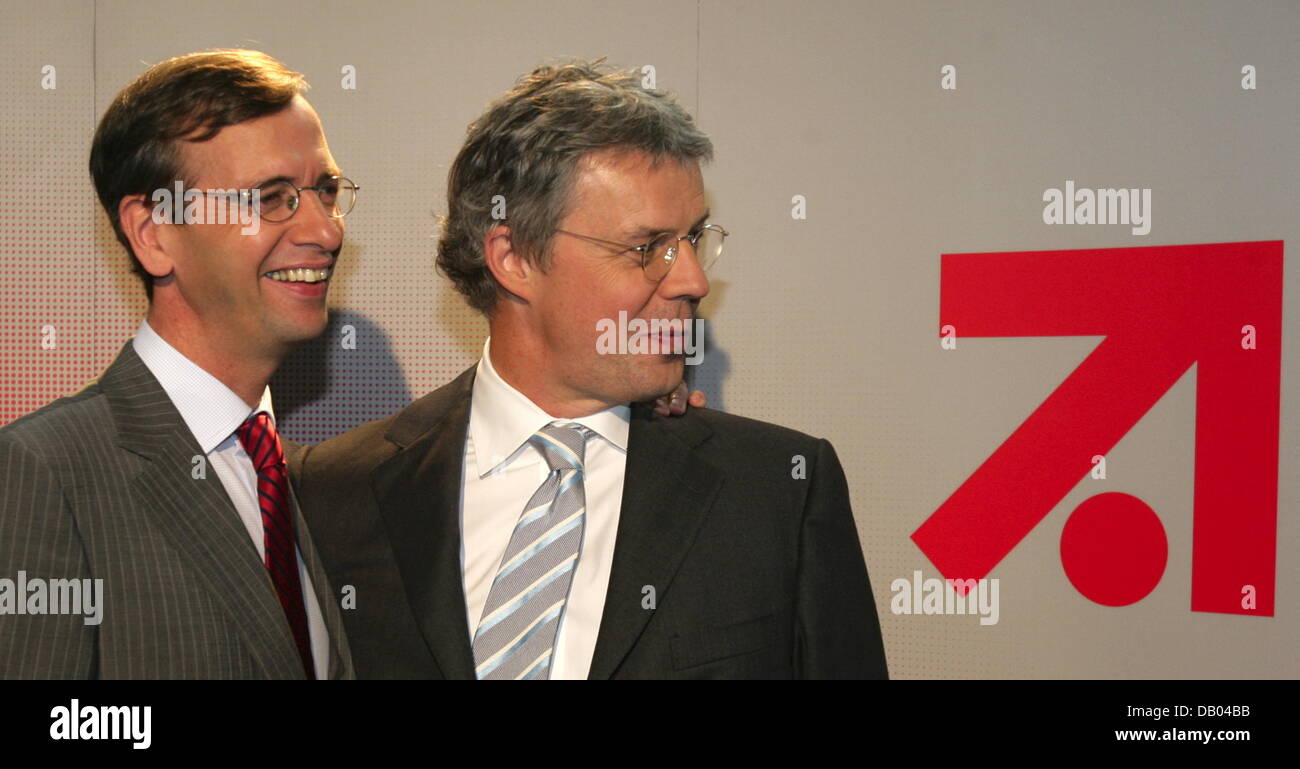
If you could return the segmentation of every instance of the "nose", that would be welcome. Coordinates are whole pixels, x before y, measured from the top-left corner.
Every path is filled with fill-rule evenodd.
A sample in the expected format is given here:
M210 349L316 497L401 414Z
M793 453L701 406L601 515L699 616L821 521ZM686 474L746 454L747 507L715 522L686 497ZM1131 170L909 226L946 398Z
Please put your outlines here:
M295 245L318 248L323 251L334 253L341 247L344 229L343 219L339 217L332 217L315 190L301 192L298 209L288 223L292 226L292 235Z
M698 301L708 295L710 288L709 281L697 258L694 246L686 238L678 242L678 251L670 270L659 284L658 291L663 298L674 300L689 299Z

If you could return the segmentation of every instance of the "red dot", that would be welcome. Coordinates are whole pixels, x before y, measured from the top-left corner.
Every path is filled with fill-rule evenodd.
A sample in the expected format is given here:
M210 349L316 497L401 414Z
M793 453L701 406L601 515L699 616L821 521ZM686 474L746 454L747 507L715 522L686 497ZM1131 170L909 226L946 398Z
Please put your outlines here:
M1167 563L1168 547L1164 529L1156 513L1139 498L1121 492L1108 492L1088 498L1072 512L1061 534L1061 560L1067 577L1081 594L1100 605L1123 606L1137 602L1149 594L1160 581Z

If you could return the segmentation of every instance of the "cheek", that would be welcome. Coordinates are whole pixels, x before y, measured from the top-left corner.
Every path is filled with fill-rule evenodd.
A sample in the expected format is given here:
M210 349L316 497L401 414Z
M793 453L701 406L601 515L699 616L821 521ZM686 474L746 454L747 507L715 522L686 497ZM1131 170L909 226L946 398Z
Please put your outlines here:
M607 318L617 323L620 312L625 313L628 320L640 316L648 305L654 301L653 287L639 271L634 274L620 274L617 280L612 280L586 288L585 302L588 314L592 319Z
M192 251L189 278L201 280L203 284L196 289L232 303L250 301L260 290L261 275L265 267L266 256L274 246L275 239L266 237L266 233L242 235L237 228L230 232L217 232L195 243L196 250Z
M598 356L596 343L602 332L598 322L607 320L618 326L620 313L624 312L627 321L637 317L654 297L654 285L645 280L639 268L628 269L616 260L589 265L586 270L556 270L552 275L553 282L548 290L543 322L553 350L563 350L567 359L592 361L594 365L611 365L610 356ZM618 363L617 355L612 363Z
M262 275L270 266L267 258L275 246L277 239L264 230L256 234L242 235L237 230L218 247L224 250L217 252L218 263L213 265L213 269L224 275L231 285L229 290L233 293L248 293L260 291Z
M183 286L189 284L196 290L211 282L214 275L218 275L222 261L219 257L221 250L218 242L214 240L209 232L204 232L204 225L190 225L182 228L183 234L181 240L183 248L180 257L175 260L175 272L179 283Z

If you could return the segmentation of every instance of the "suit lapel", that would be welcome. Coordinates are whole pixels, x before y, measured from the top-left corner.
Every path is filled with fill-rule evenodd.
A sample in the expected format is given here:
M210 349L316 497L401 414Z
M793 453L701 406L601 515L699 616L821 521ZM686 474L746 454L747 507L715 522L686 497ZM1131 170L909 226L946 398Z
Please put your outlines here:
M334 594L333 589L316 550L291 483L290 491L299 550L315 591L330 643L330 655L327 679L354 679L355 675L340 609L338 596Z
M417 402L398 416L386 437L402 449L372 472L372 489L389 532L396 561L413 614L443 676L450 679L475 679L466 612L461 563L460 499L463 462L475 368L470 368L454 381Z
M116 424L119 446L145 459L142 471L132 481L133 492L154 523L211 593L243 636L250 654L259 662L268 678L302 678L302 668L288 624L266 571L219 479L209 470L204 478L194 478L194 458L203 454L173 403L128 343L100 380Z
M667 597L673 579L702 524L723 480L721 471L696 457L696 447L712 434L703 422L690 416L654 419L649 408L635 405L629 427L629 441L623 493L611 577L589 675L593 679L610 678L633 647L653 613L642 608L643 586L652 586L660 603Z

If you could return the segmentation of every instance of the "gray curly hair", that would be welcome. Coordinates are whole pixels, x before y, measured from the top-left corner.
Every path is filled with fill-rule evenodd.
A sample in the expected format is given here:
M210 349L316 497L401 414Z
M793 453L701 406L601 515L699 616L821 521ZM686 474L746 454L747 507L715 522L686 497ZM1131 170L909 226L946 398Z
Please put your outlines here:
M448 215L442 218L437 265L475 309L490 317L502 289L486 265L482 248L487 233L501 222L499 203L506 203L513 249L545 271L549 266L549 242L568 210L574 170L583 157L600 150L621 149L645 152L656 160L709 161L713 144L669 93L643 87L638 73L609 70L600 60L539 67L518 81L513 89L490 105L484 114L469 127L467 140L455 160L448 177Z

